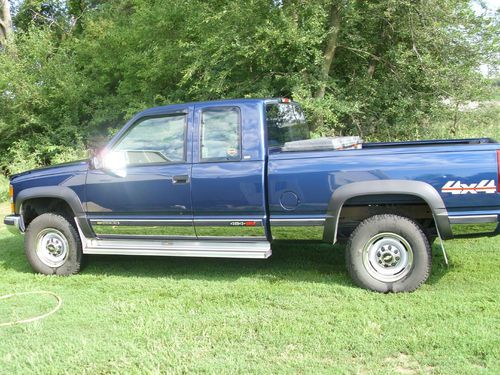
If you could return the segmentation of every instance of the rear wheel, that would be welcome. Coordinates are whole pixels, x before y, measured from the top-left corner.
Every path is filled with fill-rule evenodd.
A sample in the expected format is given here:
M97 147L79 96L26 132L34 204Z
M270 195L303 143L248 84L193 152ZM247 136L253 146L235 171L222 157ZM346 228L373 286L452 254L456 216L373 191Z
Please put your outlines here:
M61 216L54 214L47 213L36 217L30 224L27 229L25 236L25 253L30 264L35 271L44 274L71 275L79 272L82 261L82 248L80 238L74 227L68 220Z
M413 291L426 281L429 275L431 267L431 252L427 238L417 223L410 219L402 216L385 214L372 216L360 223L351 235L347 245L346 254L347 269L355 283L364 288L380 292L408 292Z

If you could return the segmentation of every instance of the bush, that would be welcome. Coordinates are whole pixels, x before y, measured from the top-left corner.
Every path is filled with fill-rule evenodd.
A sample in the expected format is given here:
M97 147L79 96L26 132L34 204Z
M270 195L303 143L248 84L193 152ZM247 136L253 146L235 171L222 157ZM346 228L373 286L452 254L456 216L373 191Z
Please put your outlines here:
M37 168L43 166L57 164L87 158L88 154L81 141L77 140L75 146L67 146L44 144L38 144L32 140L25 140L23 139L16 142L9 149L7 157L11 162L5 169L9 175Z
M497 124L500 117L500 106L493 103L486 102L479 104L479 108L473 110L463 111L458 111L455 116L450 116L445 119L437 119L426 127L426 138L442 139L455 138L471 138L488 137L500 142L500 126Z
M0 202L3 202L7 200L8 199L9 187L9 179L6 177L0 174Z

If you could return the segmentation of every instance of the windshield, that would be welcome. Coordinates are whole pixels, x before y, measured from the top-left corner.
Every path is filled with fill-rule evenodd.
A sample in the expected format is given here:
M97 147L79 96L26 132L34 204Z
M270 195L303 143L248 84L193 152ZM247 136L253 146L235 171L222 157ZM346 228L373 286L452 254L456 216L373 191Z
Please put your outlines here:
M287 142L311 139L310 138L310 132L304 115L301 108L297 104L291 103L271 103L266 105L266 123L268 135L268 147L281 147Z

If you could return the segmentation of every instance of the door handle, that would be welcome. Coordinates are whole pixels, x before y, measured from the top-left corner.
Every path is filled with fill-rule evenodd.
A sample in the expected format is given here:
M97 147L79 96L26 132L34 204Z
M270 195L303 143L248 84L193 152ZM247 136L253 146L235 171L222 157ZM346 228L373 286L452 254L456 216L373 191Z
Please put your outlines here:
M189 182L189 176L187 175L177 175L172 177L172 180L174 184L187 183Z

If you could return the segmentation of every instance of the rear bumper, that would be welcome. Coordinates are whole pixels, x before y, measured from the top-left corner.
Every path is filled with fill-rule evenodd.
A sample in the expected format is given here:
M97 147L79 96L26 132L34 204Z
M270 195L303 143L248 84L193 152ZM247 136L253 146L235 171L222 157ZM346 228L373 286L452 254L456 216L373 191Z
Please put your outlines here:
M25 230L24 223L22 216L18 215L9 215L4 217L4 223L9 231L14 234L24 233Z
M500 214L493 214L465 215L453 215L449 216L449 220L454 238L469 237L494 236L500 234Z

